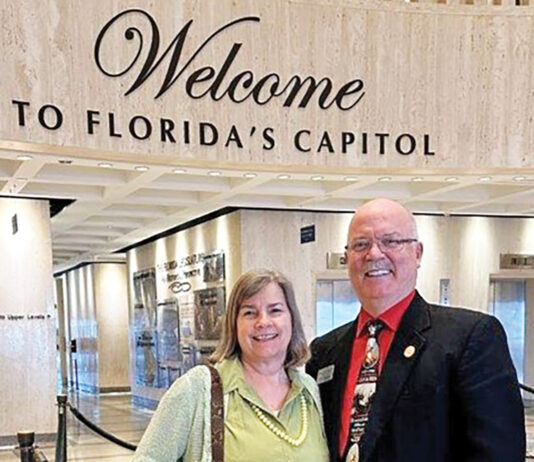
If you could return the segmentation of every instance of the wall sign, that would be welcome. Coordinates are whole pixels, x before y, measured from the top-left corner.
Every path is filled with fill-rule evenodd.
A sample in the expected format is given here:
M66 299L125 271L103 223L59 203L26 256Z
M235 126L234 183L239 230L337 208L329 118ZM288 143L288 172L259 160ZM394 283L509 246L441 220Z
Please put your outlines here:
M500 269L534 269L534 255L528 254L500 254Z
M43 320L50 319L53 317L49 314L16 314L14 313L10 314L6 313L2 313L0 316L0 320L14 321L27 320Z
M460 13L460 6L448 5L448 12L438 12L431 6L373 4L348 2L335 6L328 2L279 1L274 9L270 2L221 0L166 2L137 1L135 7L122 7L115 2L85 1L83 16L74 8L63 8L61 0L5 0L6 21L1 32L5 56L0 103L0 149L58 154L58 149L75 157L105 156L110 160L137 161L147 155L168 164L207 162L225 167L268 164L304 167L324 166L340 172L344 167L390 169L532 168L534 144L527 124L505 124L510 120L528 120L533 86L527 71L534 63L530 35L532 14L510 15L498 8L476 7ZM510 43L524 44L525 52L517 53ZM31 18L21 12L35 11ZM213 15L214 8L226 13Z
M315 241L315 225L310 225L308 226L302 227L300 230L300 243L302 244Z
M279 98L285 108L294 105L305 109L313 96L319 109L327 109L334 106L342 110L349 110L358 104L365 94L363 81L357 78L342 84L339 88L335 88L331 79L327 77L318 78L311 76L292 75L285 83L279 75L273 71L259 77L251 70L237 72L232 70L232 65L244 43L233 42L221 67L217 69L212 66L195 67L195 59L209 43L217 40L218 36L229 29L235 29L238 25L260 23L260 18L256 16L248 16L235 19L214 31L198 45L193 45L193 52L188 59L182 57L183 51L193 20L188 20L166 49L159 54L160 32L157 23L148 12L133 7L116 15L106 23L97 36L94 52L96 64L102 73L110 77L120 77L129 73L144 53L145 59L135 79L124 94L128 95L135 91L163 64L166 57L171 56L166 65L165 76L155 97L158 98L168 91L179 79L183 79L183 87L188 96L193 99L208 97L215 101L227 98L238 104L250 99L259 105L267 104L270 100ZM124 38L128 41L136 40L138 48L130 61L121 69L113 71L110 66L102 63L101 48L110 28L119 23L120 18L140 15L149 23L150 36L147 40L140 28L130 26L125 29ZM107 44L115 49L122 44L113 42ZM143 49L145 42L149 48L148 53Z
M12 233L13 235L17 233L18 231L18 221L17 214L13 214L11 222L12 222Z
M328 252L326 256L327 264L327 269L346 269L347 267L346 254L343 252Z

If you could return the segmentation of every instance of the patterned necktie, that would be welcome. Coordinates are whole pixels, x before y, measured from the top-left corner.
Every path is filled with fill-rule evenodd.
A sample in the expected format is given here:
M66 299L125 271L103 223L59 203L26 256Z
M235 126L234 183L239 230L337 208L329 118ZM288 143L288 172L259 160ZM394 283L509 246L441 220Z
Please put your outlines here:
M349 449L346 462L354 462L358 460L358 443L364 431L378 380L379 364L380 353L378 340L378 336L385 325L379 320L368 321L365 327L369 335L366 346L365 354L360 371L357 383L354 392L354 396L351 414L351 419L349 433Z

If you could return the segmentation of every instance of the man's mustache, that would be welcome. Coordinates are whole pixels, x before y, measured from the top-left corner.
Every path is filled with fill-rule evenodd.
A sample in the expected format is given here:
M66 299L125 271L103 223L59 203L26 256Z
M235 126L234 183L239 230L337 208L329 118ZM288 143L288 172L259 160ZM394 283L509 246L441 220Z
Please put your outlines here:
M386 260L382 259L377 259L379 260L373 260L367 261L364 265L361 272L366 273L371 271L382 270L386 270L391 271L392 267L391 263Z

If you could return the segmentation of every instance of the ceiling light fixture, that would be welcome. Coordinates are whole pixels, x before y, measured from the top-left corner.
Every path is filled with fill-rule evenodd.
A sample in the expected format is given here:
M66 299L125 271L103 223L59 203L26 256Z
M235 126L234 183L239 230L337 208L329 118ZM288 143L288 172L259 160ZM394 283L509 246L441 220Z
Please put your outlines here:
M314 181L319 181L324 180L324 176L320 175L313 175L315 176L311 176L311 180Z
M102 162L98 163L98 166L102 168L111 168L112 166L112 164L108 162Z
M143 165L139 166L135 166L134 169L139 172L145 172L149 170L149 167L145 166L141 166Z
M348 177L344 177L344 181L351 182L359 181L357 177L347 176Z
M281 180L285 180L290 178L290 175L288 174L279 174L277 178Z
M392 178L390 177L382 177L378 178L378 181L381 182L388 182L392 180Z
M182 168L175 168L171 171L173 171L173 173L177 174L181 174L186 173L186 170Z
M483 182L487 182L491 180L493 178L490 176L481 176L483 177L479 177L478 181Z
M220 176L223 174L219 171L209 171L208 174L210 176Z
M243 176L244 177L248 179L251 179L257 177L257 174L252 172L246 172L248 173L244 173Z
M25 161L32 160L33 158L34 157L28 154L21 154L23 155L18 155L17 158L18 160Z
M445 181L448 182L457 182L458 180L458 178L456 177L449 177L445 178Z
M526 178L527 177L521 175L513 177L513 180L517 182L521 182L526 180Z
M421 177L413 177L412 180L414 182L422 182L423 180L423 178Z

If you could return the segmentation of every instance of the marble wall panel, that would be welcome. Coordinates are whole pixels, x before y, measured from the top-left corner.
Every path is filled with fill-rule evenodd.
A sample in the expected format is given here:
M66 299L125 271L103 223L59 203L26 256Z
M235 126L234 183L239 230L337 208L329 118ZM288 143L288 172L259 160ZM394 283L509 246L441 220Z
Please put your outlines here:
M67 297L69 308L70 341L76 340L76 352L70 352L71 375L70 379L71 383L77 384L80 389L90 392L97 392L99 380L98 373L98 327L95 302L94 269L92 265L88 265L67 272Z
M0 321L0 387L2 391L0 398L0 439L11 437L21 430L32 430L39 434L50 434L55 432L56 422L56 348L50 231L49 206L47 201L0 198L0 219L3 224L0 228L0 252L2 259L0 266L0 314L4 316ZM17 216L18 230L14 235L12 229L12 217ZM18 315L19 319L7 319Z
M530 116L534 92L531 31L534 26L534 8L507 6L450 4L354 0L250 0L239 2L224 0L158 2L123 0L113 2L85 1L82 8L69 0L5 0L1 13L3 27L0 32L6 64L0 90L4 97L0 102L0 148L99 158L166 161L184 164L266 168L278 165L328 168L332 170L366 168L453 169L533 168L534 124ZM257 83L264 77L280 91L295 76L331 79L333 89L327 101L348 82L363 81L363 88L346 98L344 107L321 108L316 94L299 108L301 94L292 103L285 96L269 98L267 86L260 91L260 103L253 102L244 82L247 77ZM151 18L161 38L158 59L189 20L193 21L184 40L176 69L169 69L170 52L145 80L140 72L152 41ZM210 78L193 86L192 97L186 93L186 81L194 70L210 65L214 71ZM400 155L394 141L403 133L413 134L418 146L412 155ZM114 16L133 8L144 10L121 16L101 39L100 70L94 52L99 33ZM200 122L209 122L218 130L219 140L211 145L200 142ZM219 79L220 91L208 91L232 48L236 53L226 75ZM63 113L62 125L55 129L44 128L56 124L54 109L45 108L47 118L39 123L39 111L50 103ZM173 120L175 142L161 138L161 119ZM340 140L344 131L354 132L357 140L343 154ZM311 152L299 151L294 138L301 129L310 130L302 139ZM235 102L225 93L231 81L243 71L253 72L237 78ZM386 152L381 155L376 133L388 133ZM167 72L176 79L167 91L158 96ZM115 78L133 62L142 35L144 45L139 58L128 71ZM272 129L273 147L266 147L263 129ZM233 124L242 142L227 142ZM332 143L332 150L320 147L325 130ZM260 18L239 23L220 31L232 21L247 17ZM138 75L144 83L125 97ZM89 131L88 110L95 111L96 122ZM368 133L369 152L364 155L362 133ZM124 34L129 26L137 28L131 37ZM27 102L29 106L14 105L13 100ZM19 118L19 108L25 115L24 125ZM137 136L128 127L138 124ZM187 134L183 123L188 122L191 132ZM145 137L147 122L152 133ZM424 136L430 140L425 149Z
M124 389L129 387L129 361L128 338L128 312L127 269L125 263L98 263L93 265L95 278L95 299L98 330L98 347L99 389Z

